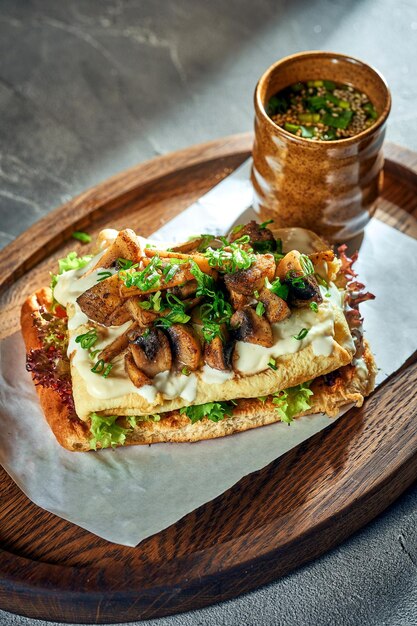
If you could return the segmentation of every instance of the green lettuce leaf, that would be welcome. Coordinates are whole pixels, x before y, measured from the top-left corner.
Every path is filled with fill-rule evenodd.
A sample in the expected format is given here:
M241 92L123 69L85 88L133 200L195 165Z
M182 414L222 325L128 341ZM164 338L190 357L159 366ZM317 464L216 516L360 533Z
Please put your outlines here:
M299 413L305 411L311 407L309 400L309 397L313 395L313 393L309 388L311 382L306 382L274 394L273 403L280 417L281 421L288 423L292 422L294 416Z
M70 270L75 270L80 269L86 266L93 257L92 255L86 255L78 258L77 252L74 251L69 253L66 257L58 260L58 274L51 274L51 286L52 292L56 285L58 276Z
M132 429L128 428L124 428L115 423L119 416L101 416L96 413L92 413L90 416L91 421L90 430L92 437L89 442L91 449L97 450L97 445L100 444L102 448L114 447L118 445L124 445L126 438L126 434Z
M193 424L201 420L205 417L214 422L218 422L232 415L233 407L233 403L222 401L220 402L210 402L200 405L186 407L180 408L180 414L186 414Z

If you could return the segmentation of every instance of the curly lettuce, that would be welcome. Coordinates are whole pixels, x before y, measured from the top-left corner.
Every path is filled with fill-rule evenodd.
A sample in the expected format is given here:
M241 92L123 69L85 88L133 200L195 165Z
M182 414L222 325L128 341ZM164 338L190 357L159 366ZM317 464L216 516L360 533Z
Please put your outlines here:
M275 406L274 408L278 413L282 422L291 423L293 420L294 416L311 408L309 398L313 395L313 391L309 387L312 382L306 382L279 392L275 394L272 401Z

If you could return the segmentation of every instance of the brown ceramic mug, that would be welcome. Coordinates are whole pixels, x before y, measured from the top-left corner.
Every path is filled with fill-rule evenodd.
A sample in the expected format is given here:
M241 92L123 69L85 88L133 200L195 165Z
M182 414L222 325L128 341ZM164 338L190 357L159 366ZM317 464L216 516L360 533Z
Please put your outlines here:
M391 108L390 92L385 81L377 71L361 61L344 55L329 52L313 51L300 53L284 58L270 67L259 80L255 92L255 139L253 149L252 181L255 193L254 208L259 213L261 222L271 218L278 227L299 226L313 230L332 242L348 240L361 233L375 210L375 201L382 185L383 163L382 145L385 133L385 124ZM309 80L327 80L342 84L348 84L366 94L375 107L378 117L374 124L353 137L329 141L311 140L294 135L275 124L265 110L270 97L292 84Z

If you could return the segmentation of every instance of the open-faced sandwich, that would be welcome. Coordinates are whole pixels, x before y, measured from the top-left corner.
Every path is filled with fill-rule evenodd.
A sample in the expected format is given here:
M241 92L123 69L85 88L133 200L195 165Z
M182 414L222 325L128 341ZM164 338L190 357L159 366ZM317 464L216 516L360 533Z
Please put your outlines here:
M27 299L22 310L22 328L27 350L27 368L32 374L46 419L60 444L71 450L86 450L119 445L161 442L188 442L218 437L280 421L290 422L301 415L323 412L334 417L342 406L353 403L359 406L374 387L376 365L362 333L358 304L372 295L364 294L343 247L338 256L310 231L294 229L272 232L270 224L249 223L235 227L226 237L204 234L172 247L156 245L129 230L100 232L95 256L78 257L75 251L59 261L59 273L53 276L51 288L43 288Z

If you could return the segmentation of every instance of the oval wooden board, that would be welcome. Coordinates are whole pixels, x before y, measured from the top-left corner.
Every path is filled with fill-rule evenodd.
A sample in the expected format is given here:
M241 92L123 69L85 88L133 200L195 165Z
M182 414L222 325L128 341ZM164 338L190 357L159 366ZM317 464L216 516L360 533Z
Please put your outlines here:
M35 506L22 493L2 469L0 475L0 605L3 609L37 618L73 622L106 623L139 620L190 610L232 597L265 584L332 548L380 513L404 491L417 476L417 367L411 361L369 398L362 409L349 411L343 418L259 472L246 477L226 493L134 548L113 545ZM248 134L223 139L155 159L120 174L90 190L51 213L12 243L0 254L1 300L0 336L6 336L17 329L20 306L25 296L48 281L48 274L56 259L81 246L69 237L74 230L87 230L93 234L105 226L132 227L146 236L189 205L238 166L250 153L252 136ZM384 189L379 202L378 217L417 237L417 154L388 145Z

